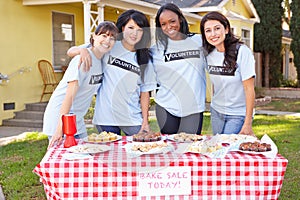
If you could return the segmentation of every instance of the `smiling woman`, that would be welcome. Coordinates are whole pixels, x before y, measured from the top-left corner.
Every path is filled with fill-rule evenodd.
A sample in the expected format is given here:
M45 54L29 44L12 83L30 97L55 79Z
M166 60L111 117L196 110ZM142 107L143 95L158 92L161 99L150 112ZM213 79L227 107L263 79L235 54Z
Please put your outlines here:
M206 83L205 68L206 64L201 46L201 36L198 34L194 34L189 31L189 27L187 21L179 7L171 3L166 3L157 12L155 20L156 24L156 44L152 47L153 53L153 60L156 78L158 85L158 90L155 98L156 104L156 117L160 128L160 132L164 134L175 134L179 132L184 132L196 134L201 134L203 121L203 113L205 109L205 99Z
M131 9L124 12L119 16L116 25L118 28L119 32L116 44L110 52L104 56L103 60L105 64L104 69L103 85L98 91L96 99L95 110L93 121L99 132L105 131L120 134L121 130L127 135L132 135L137 133L142 130L149 131L148 116L149 103L150 99L149 92L156 88L156 83L151 60L151 56L149 48L151 37L149 30L150 25L145 15L139 11ZM81 60L90 60L90 56L86 52L85 46L73 47L68 53L72 56L80 54ZM90 62L86 62L86 66L88 66Z
M213 94L210 108L211 112L211 122L214 135L215 134L239 134L254 135L252 128L253 113L255 100L254 81L256 75L255 72L255 62L252 51L247 46L242 44L239 40L231 31L230 24L227 18L222 14L218 12L210 12L205 15L201 21L200 28L203 35L202 39L204 48L207 52L208 55L206 56L208 68L209 76L212 83L212 88Z
M90 38L91 46L88 51L92 58L94 66L89 72L85 72L82 65L80 65L80 57L78 56L72 59L62 79L56 88L51 97L44 113L43 124L43 132L49 136L49 148L56 144L60 144L62 142L64 133L63 133L61 116L72 112L76 117L76 122L77 132L75 137L79 138L86 137L87 133L84 121L84 116L88 110L91 101L95 93L102 84L103 71L102 60L101 60L105 53L111 50L114 45L118 30L114 23L105 21L100 23L97 27L94 34Z

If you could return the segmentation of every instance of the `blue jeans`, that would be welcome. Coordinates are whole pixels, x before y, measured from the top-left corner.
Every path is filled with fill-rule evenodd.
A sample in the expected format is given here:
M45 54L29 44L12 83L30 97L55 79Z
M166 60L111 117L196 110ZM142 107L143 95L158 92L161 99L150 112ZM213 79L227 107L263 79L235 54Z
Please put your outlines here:
M244 123L245 117L246 116L230 115L222 114L218 112L211 107L210 109L211 115L211 122L213 134L238 134L240 131Z
M79 134L74 136L76 140L77 139L81 139L84 138L88 136L87 133L81 133L83 134ZM48 140L50 141L52 137L53 136L48 136ZM65 137L65 135L62 136Z
M131 136L138 133L140 131L141 127L141 125L133 126L108 126L100 125L96 125L96 127L99 133L100 133L104 131L108 132L112 132L116 134L121 135L121 129L126 135L127 136Z

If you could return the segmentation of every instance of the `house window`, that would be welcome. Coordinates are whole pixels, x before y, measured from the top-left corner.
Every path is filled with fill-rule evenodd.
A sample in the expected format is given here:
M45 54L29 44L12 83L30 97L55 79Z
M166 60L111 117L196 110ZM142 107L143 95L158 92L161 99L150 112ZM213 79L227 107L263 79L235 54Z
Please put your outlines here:
M244 43L245 44L250 48L250 30L242 29L242 38L241 39Z
M52 27L53 41L53 66L55 70L62 70L63 67L68 65L71 59L66 53L69 48L75 44L74 29L74 16L69 14L60 13L54 12L52 12L52 23L53 29Z

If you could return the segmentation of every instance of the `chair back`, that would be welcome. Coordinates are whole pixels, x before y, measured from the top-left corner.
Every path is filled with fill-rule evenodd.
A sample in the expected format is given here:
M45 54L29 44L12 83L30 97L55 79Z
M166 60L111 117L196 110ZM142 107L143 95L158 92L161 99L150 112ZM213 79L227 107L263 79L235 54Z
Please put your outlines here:
M57 84L57 81L52 64L49 61L45 60L39 60L38 63L38 67L42 77L44 84L49 85L53 84Z

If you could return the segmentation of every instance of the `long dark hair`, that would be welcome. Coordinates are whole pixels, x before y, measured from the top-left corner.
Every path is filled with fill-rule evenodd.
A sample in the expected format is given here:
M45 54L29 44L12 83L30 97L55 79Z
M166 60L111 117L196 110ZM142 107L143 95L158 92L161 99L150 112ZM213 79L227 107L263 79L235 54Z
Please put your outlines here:
M155 20L156 26L156 36L155 34L156 39L156 43L161 43L164 47L165 52L168 46L168 36L163 33L159 19L163 11L168 10L173 12L178 16L180 23L180 31L182 34L184 39L190 35L189 27L186 19L178 6L172 3L167 3L163 5L162 5L158 11L157 12Z
M225 67L230 69L234 69L236 68L237 50L237 45L239 45L242 43L239 39L239 38L234 35L231 31L231 29L229 21L224 15L218 12L214 11L206 14L202 19L200 24L200 28L202 35L202 40L204 49L209 53L213 51L215 47L214 45L209 44L206 38L204 30L204 25L207 21L212 20L216 20L220 22L228 32L225 37L224 43L225 51L224 57L224 61L223 63Z
M151 37L150 30L150 25L148 20L145 15L141 12L133 9L130 9L121 14L118 18L116 25L119 30L118 40L122 40L123 39L122 28L132 19L139 27L143 29L143 35L141 39L134 47L136 51L136 53L137 61L140 67L142 81L144 78L144 72L150 59L151 60L152 60L152 56L149 48L150 48Z

